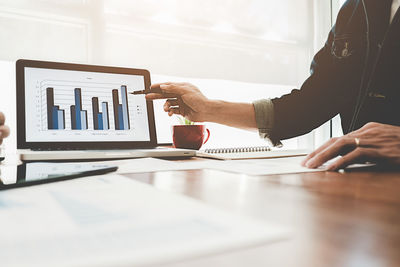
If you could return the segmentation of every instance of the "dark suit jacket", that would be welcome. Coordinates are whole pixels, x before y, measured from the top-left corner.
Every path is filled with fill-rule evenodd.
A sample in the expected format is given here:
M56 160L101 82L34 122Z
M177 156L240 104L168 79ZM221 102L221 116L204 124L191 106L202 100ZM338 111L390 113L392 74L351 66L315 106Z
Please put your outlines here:
M274 105L274 125L271 135L271 140L279 140L289 138L307 133L340 113L344 133L360 128L366 123L372 121L396 125L400 125L400 12L397 13L394 19L390 25L391 0L365 0L365 10L361 0L348 0L343 6L340 11L335 25L332 29L325 45L315 56L311 65L311 75L304 83L300 89L294 89L291 93L272 100Z

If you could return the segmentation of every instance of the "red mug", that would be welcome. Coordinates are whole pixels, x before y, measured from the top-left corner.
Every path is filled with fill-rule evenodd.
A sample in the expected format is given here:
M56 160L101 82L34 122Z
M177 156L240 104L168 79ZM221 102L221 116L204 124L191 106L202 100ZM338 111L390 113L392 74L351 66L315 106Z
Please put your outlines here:
M176 148L180 148L193 149L197 150L201 148L201 146L207 142L210 136L210 131L203 125L173 125L173 143ZM207 136L204 142L205 132L207 132Z

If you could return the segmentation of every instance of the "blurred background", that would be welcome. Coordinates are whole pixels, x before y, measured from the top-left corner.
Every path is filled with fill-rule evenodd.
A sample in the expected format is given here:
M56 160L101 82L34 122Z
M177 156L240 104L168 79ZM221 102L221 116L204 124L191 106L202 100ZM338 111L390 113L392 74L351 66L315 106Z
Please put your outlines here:
M217 1L203 0L0 0L0 110L5 112L13 134L5 145L15 148L15 61L20 58L142 68L150 70L152 82L187 81L197 85L208 97L236 101L247 101L278 96L300 87L309 74L309 66L314 53L322 47L343 0L221 0ZM207 147L266 145L257 134L214 124L207 124L211 131L211 138ZM336 118L310 134L283 142L287 148L314 148L332 136L341 135L340 121ZM155 101L157 132L159 143L171 143L171 125L178 123L177 118L170 118L162 112L162 101Z

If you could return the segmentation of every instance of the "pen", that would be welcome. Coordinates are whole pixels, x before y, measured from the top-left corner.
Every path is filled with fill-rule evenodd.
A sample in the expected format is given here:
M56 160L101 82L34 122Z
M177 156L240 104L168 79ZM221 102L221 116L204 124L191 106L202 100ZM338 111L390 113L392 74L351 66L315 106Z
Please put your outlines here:
M140 90L129 92L129 94L138 95L142 94L157 93L161 93L161 90L157 88L153 89L150 89Z

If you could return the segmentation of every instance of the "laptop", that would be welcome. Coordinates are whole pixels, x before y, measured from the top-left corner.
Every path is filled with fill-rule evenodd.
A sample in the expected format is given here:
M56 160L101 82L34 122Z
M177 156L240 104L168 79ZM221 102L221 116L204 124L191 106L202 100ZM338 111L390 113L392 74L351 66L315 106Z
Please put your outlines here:
M164 148L158 148L157 144L153 105L151 101L146 101L144 94L135 95L129 92L148 89L151 83L149 71L142 69L123 68L76 64L26 60L21 59L16 62L17 96L17 146L21 159L25 161L48 160L88 160L151 157L188 157L195 156L195 150Z

